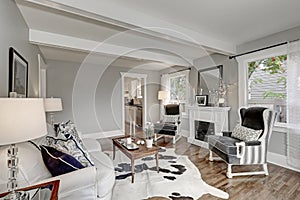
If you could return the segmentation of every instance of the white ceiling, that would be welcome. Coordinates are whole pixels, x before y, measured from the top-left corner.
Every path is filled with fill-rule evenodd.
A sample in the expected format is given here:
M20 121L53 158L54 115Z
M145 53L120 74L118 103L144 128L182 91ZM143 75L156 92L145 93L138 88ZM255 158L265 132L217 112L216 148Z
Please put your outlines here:
M128 0L114 0L117 4L167 21L220 39L237 45L269 35L278 32L292 28L300 25L300 11L299 13L300 4L300 0L290 0L286 1L282 0L212 0L191 0L187 1L177 0L138 0L134 1Z
M285 1L279 0L253 0L249 1L233 0L222 1L218 0L191 0L187 1L177 0L116 0L112 1L94 0L77 1L71 0L16 0L19 8L32 33L30 37L30 42L38 44L46 59L71 60L73 55L79 55L78 60L89 51L93 49L91 45L87 48L83 48L88 44L106 43L112 50L108 53L120 55L121 49L127 47L126 52L141 52L130 55L130 62L125 63L124 59L119 60L124 62L124 66L144 63L146 59L151 63L155 60L169 65L176 64L182 65L181 59L190 63L195 59L214 53L234 54L236 45L240 44L300 25L300 0L294 0ZM108 51L100 50L96 53L101 59ZM136 63L131 63L134 57L139 59ZM160 66L155 70L161 70ZM126 55L121 54L124 58Z

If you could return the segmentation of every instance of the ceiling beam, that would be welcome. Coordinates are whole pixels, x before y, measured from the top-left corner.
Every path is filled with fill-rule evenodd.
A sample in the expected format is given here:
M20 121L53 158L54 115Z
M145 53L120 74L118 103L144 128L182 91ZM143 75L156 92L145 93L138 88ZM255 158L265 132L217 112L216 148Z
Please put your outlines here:
M189 66L193 63L193 59L188 59L184 60L181 58L176 56L168 55L147 51L109 44L108 43L89 40L59 34L36 30L30 29L29 32L29 41L30 43L39 45L59 48L78 51L87 53L98 54L103 54L112 55L116 57L120 57L120 56L146 60L162 62L168 64L174 65Z

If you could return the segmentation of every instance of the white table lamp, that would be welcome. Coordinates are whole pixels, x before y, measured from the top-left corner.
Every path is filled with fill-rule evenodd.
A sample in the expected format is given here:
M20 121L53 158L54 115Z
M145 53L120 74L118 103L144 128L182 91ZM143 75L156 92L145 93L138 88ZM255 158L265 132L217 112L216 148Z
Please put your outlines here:
M158 91L158 100L163 100L163 101L167 99L168 99L168 91Z
M50 114L50 122L53 127L54 121L54 112L61 111L62 111L62 103L61 98L51 98L53 97L44 99L45 108L45 112L49 112Z
M47 134L46 120L45 116L44 105L43 99L33 98L0 98L0 145L10 145L8 152L9 159L8 157L9 178L7 187L10 193L4 199L18 199L22 198L22 193L15 191L17 186L18 161L17 154L18 150L15 144L18 143L38 138L43 136Z

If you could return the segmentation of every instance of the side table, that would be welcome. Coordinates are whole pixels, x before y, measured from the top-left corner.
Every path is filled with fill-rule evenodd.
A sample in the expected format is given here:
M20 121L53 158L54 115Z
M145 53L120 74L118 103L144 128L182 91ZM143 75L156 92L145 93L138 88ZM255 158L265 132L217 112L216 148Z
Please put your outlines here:
M54 181L46 182L44 183L26 187L24 188L17 189L16 191L24 191L28 193L29 193L29 199L32 200L57 200L58 198L58 192L60 180L56 180ZM2 199L10 192L0 193L0 199Z

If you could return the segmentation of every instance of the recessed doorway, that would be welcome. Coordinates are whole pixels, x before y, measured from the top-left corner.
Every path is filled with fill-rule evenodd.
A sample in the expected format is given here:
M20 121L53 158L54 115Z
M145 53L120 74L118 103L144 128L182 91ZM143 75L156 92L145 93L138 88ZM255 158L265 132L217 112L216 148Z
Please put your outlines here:
M138 131L142 130L145 124L147 108L146 110L146 98L147 100L146 93L147 95L146 88L146 80L147 76L146 74L128 73L121 73L122 79L122 128L124 135L130 135L128 134L134 135Z

